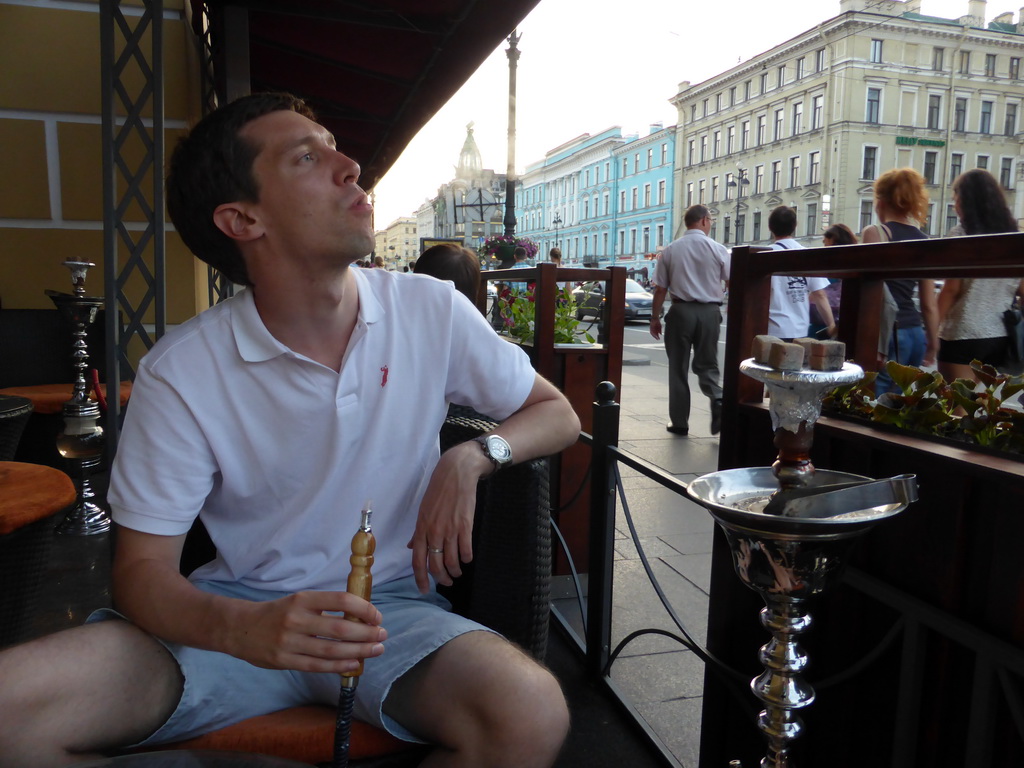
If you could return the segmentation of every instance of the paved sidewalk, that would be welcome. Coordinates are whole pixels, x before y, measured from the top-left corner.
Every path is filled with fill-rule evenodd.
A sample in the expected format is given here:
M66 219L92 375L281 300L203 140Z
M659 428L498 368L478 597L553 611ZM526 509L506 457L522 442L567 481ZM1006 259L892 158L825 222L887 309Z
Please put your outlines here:
M713 520L704 509L630 469L622 467L622 484L638 538L658 582L690 635L703 646L706 634ZM612 678L682 766L695 768L698 761L704 666L698 657L670 637L646 634L627 645L612 666ZM718 438L710 436L710 406L690 376L694 395L688 437L678 437L664 431L668 420L667 378L647 369L628 366L622 372L619 447L650 462L685 482L717 469ZM631 537L621 504L617 506L613 600L612 648L633 631L654 628L680 635L649 580ZM565 612L573 611L570 600L558 601Z

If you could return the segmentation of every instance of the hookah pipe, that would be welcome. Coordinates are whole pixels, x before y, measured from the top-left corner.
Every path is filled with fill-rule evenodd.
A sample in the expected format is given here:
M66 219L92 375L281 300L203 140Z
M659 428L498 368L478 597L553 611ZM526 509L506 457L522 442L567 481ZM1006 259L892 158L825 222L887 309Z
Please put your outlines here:
M368 500L362 509L360 525L352 540L350 562L352 568L347 581L347 591L368 601L370 600L372 585L371 567L374 561L375 540L370 524L372 502ZM349 747L352 717L355 694L359 678L363 671L363 661L359 661L359 667L354 671L341 674L341 683L335 733L334 750L332 768L349 768ZM360 622L355 616L344 615L345 620Z

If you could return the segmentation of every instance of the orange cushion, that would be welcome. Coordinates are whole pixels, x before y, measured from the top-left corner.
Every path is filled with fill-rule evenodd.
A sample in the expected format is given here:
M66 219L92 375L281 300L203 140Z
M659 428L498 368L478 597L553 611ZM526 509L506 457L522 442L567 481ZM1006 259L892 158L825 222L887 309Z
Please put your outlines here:
M321 704L291 708L246 720L199 737L176 743L154 746L153 750L176 749L240 751L274 756L310 764L331 762L333 753L336 710ZM411 748L413 744L399 740L385 731L359 721L352 721L349 757L353 759L396 753Z
M34 412L42 414L52 414L61 413L64 405L72 396L75 386L71 383L64 383L5 388L0 390L0 394L4 394L25 397L32 401ZM126 381L120 383L120 403L123 407L128 401L132 388L132 382ZM95 393L90 393L90 398L95 400ZM106 385L101 383L104 393L106 392Z
M73 482L65 472L47 466L17 462L0 462L0 535L6 535L29 524L61 511L75 502L77 495Z

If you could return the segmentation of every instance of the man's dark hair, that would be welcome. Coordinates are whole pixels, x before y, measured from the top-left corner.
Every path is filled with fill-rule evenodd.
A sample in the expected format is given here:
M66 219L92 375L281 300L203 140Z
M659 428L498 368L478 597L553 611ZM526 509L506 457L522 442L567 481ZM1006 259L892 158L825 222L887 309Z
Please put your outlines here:
M768 220L768 227L770 231L777 239L781 239L790 237L795 233L797 222L797 216L796 212L793 208L786 206L779 206L771 211Z
M687 209L684 215L684 223L687 228L692 228L702 220L710 215L709 209L704 205L694 205Z
M554 261L562 261L562 253L559 247L552 247L549 252L549 258Z
M454 243L440 243L425 250L416 262L414 272L421 274L427 274L442 280L448 280L454 283L455 288L475 303L481 278L479 260L475 252Z
M525 248L521 246L516 246L513 252L513 255L516 261L525 260L527 257L527 252Z
M235 284L252 285L237 245L217 227L213 219L214 210L222 204L235 201L258 202L259 191L252 172L253 163L260 149L241 137L241 130L252 120L276 111L293 111L315 121L315 115L303 101L287 93L256 93L238 99L208 114L178 143L171 157L166 180L168 213L182 240L195 255L218 270Z

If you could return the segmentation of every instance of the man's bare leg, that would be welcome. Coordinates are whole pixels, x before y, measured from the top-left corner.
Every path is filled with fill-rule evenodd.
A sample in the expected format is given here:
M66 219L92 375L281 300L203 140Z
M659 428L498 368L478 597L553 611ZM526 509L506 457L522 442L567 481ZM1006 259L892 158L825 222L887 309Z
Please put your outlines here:
M429 767L442 766L544 768L553 764L568 732L569 714L558 682L549 672L504 639L486 632L472 632L456 638L422 661L395 683L385 702L385 712L422 738L440 746L420 765Z
M141 741L162 725L177 706L184 684L177 664L168 651L153 638L127 622L112 620L71 629L0 652L0 758L0 768L31 766L42 768L67 765L96 757L101 751Z

